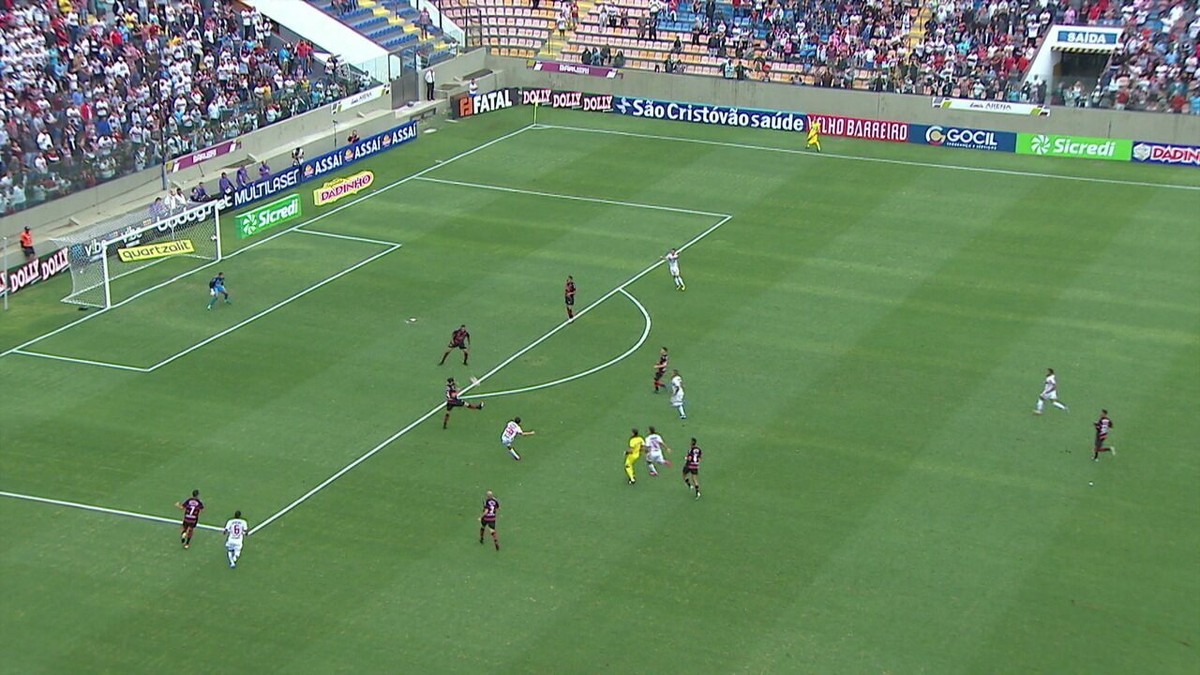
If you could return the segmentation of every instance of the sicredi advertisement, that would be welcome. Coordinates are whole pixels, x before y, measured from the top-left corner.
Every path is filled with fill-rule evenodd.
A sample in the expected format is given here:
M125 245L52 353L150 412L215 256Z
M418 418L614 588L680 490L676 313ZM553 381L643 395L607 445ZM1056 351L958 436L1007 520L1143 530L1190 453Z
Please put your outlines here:
M1036 134L1020 133L1018 137L1016 152L1021 154L1057 157L1127 161L1131 160L1133 143L1129 140L1086 137L1052 134Z
M296 219L302 216L301 202L299 194L293 193L272 202L235 216L235 227L238 238L242 239L251 237L263 231Z
M950 126L912 124L909 142L935 146L1013 153L1017 147L1017 133Z

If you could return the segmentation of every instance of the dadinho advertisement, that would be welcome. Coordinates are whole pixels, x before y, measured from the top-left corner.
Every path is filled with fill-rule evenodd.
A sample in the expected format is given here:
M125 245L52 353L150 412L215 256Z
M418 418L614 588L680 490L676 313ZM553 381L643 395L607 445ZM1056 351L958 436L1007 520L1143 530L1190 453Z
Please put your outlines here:
M1122 161L1131 161L1133 142L1129 140L1086 137L1041 133L1037 134L1019 133L1017 141L1016 154Z

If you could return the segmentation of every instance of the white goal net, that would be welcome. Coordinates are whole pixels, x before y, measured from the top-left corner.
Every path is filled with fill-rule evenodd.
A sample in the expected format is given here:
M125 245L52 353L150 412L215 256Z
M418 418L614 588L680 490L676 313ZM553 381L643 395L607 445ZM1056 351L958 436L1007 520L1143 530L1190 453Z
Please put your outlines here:
M183 259L193 262L192 269L222 259L222 252L219 221L221 203L217 201L196 205L175 213L153 216L144 211L107 220L53 240L60 247L67 249L74 290L62 302L95 307L106 308L145 289L146 284L122 283L119 292L114 292L113 281L169 260ZM187 268L171 267L182 274Z

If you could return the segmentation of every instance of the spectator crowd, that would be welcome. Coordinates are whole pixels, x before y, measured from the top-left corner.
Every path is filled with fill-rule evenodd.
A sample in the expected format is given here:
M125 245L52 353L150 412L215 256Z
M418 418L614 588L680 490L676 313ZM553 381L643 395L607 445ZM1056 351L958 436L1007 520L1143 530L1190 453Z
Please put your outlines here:
M92 13L87 0L0 0L0 96L0 214L9 213L209 146L349 94L365 83L339 76L337 62L317 63L309 42L286 43L274 35L274 23L255 9L237 10L222 0L117 0L93 3L101 9Z
M666 40L662 70L672 72L681 68L679 56L686 48L717 59L726 78L780 80L772 71L785 70L793 83L1006 101L1200 113L1200 96L1196 73L1200 51L1197 0L1059 0L926 0L922 3L893 0L651 0L647 4L602 0L596 11L600 32L635 27L638 40ZM1099 79L1058 82L1052 92L1046 82L1026 75L1052 24L1124 26L1123 40ZM608 64L610 49L593 47L582 54L584 62Z

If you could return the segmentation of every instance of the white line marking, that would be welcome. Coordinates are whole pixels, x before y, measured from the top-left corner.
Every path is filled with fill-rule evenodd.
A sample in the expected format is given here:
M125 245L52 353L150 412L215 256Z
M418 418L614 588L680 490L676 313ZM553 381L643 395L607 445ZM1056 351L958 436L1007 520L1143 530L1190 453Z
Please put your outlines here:
M741 149L800 155L816 158L825 158L920 167L1036 178L1056 179L1092 183L1196 191L1200 191L1200 186L1168 184L1077 176L936 163L827 153L812 153L805 150L691 138L604 129L596 129L559 125L540 125L536 128L563 130L690 143Z
M329 232L316 230L311 230L301 227L293 231L298 234L305 234L366 243L388 246L401 246L400 242L388 241Z
M445 404L439 404L422 415L293 501L252 528L248 533L252 535L279 519L309 499L341 477L376 454L443 409ZM462 395L480 385L489 378L575 321L563 321L546 333L502 361L497 365L461 390ZM575 318L576 322L594 308L632 284L663 264L663 260L659 259L603 295L577 313ZM725 214L720 220L679 247L678 250L683 251L706 237L729 221L733 217Z
M444 166L529 130L532 126L526 126L453 156L445 161L441 161L380 188L374 192L363 195L293 226L275 233L223 257L223 261L246 252L306 225L314 223L361 202L374 197ZM0 359L71 328L86 321L93 319L151 292L217 264L222 261L214 261L178 275L141 291L130 297L107 308L97 311L0 353Z
M712 217L722 217L728 214L674 207L623 201L546 192L516 188L451 180L425 177L420 177L419 181L471 188L503 192L601 204L672 212Z
M27 351L20 349L16 349L11 353L27 356L94 366L104 367L114 369L142 373L150 372L147 368L114 363L62 356L38 352Z
M604 363L579 373L547 382L515 389L483 393L462 397L475 399L480 398L490 398L523 393L552 387L591 375L615 364L630 356L646 342L651 331L652 320L648 311L638 300L624 289L619 289L621 293L631 300L644 317L644 329L640 337L635 344L622 354Z
M167 524L179 525L181 521L179 518L169 518L147 514L80 503L4 491L0 491L0 496L16 499L84 510L93 512L102 513ZM223 528L202 523L197 525L198 529L222 532Z
M394 245L339 272L317 283L312 285L224 330L217 333L147 368L147 372L152 372L215 341L292 302L376 260L401 248L400 245Z

